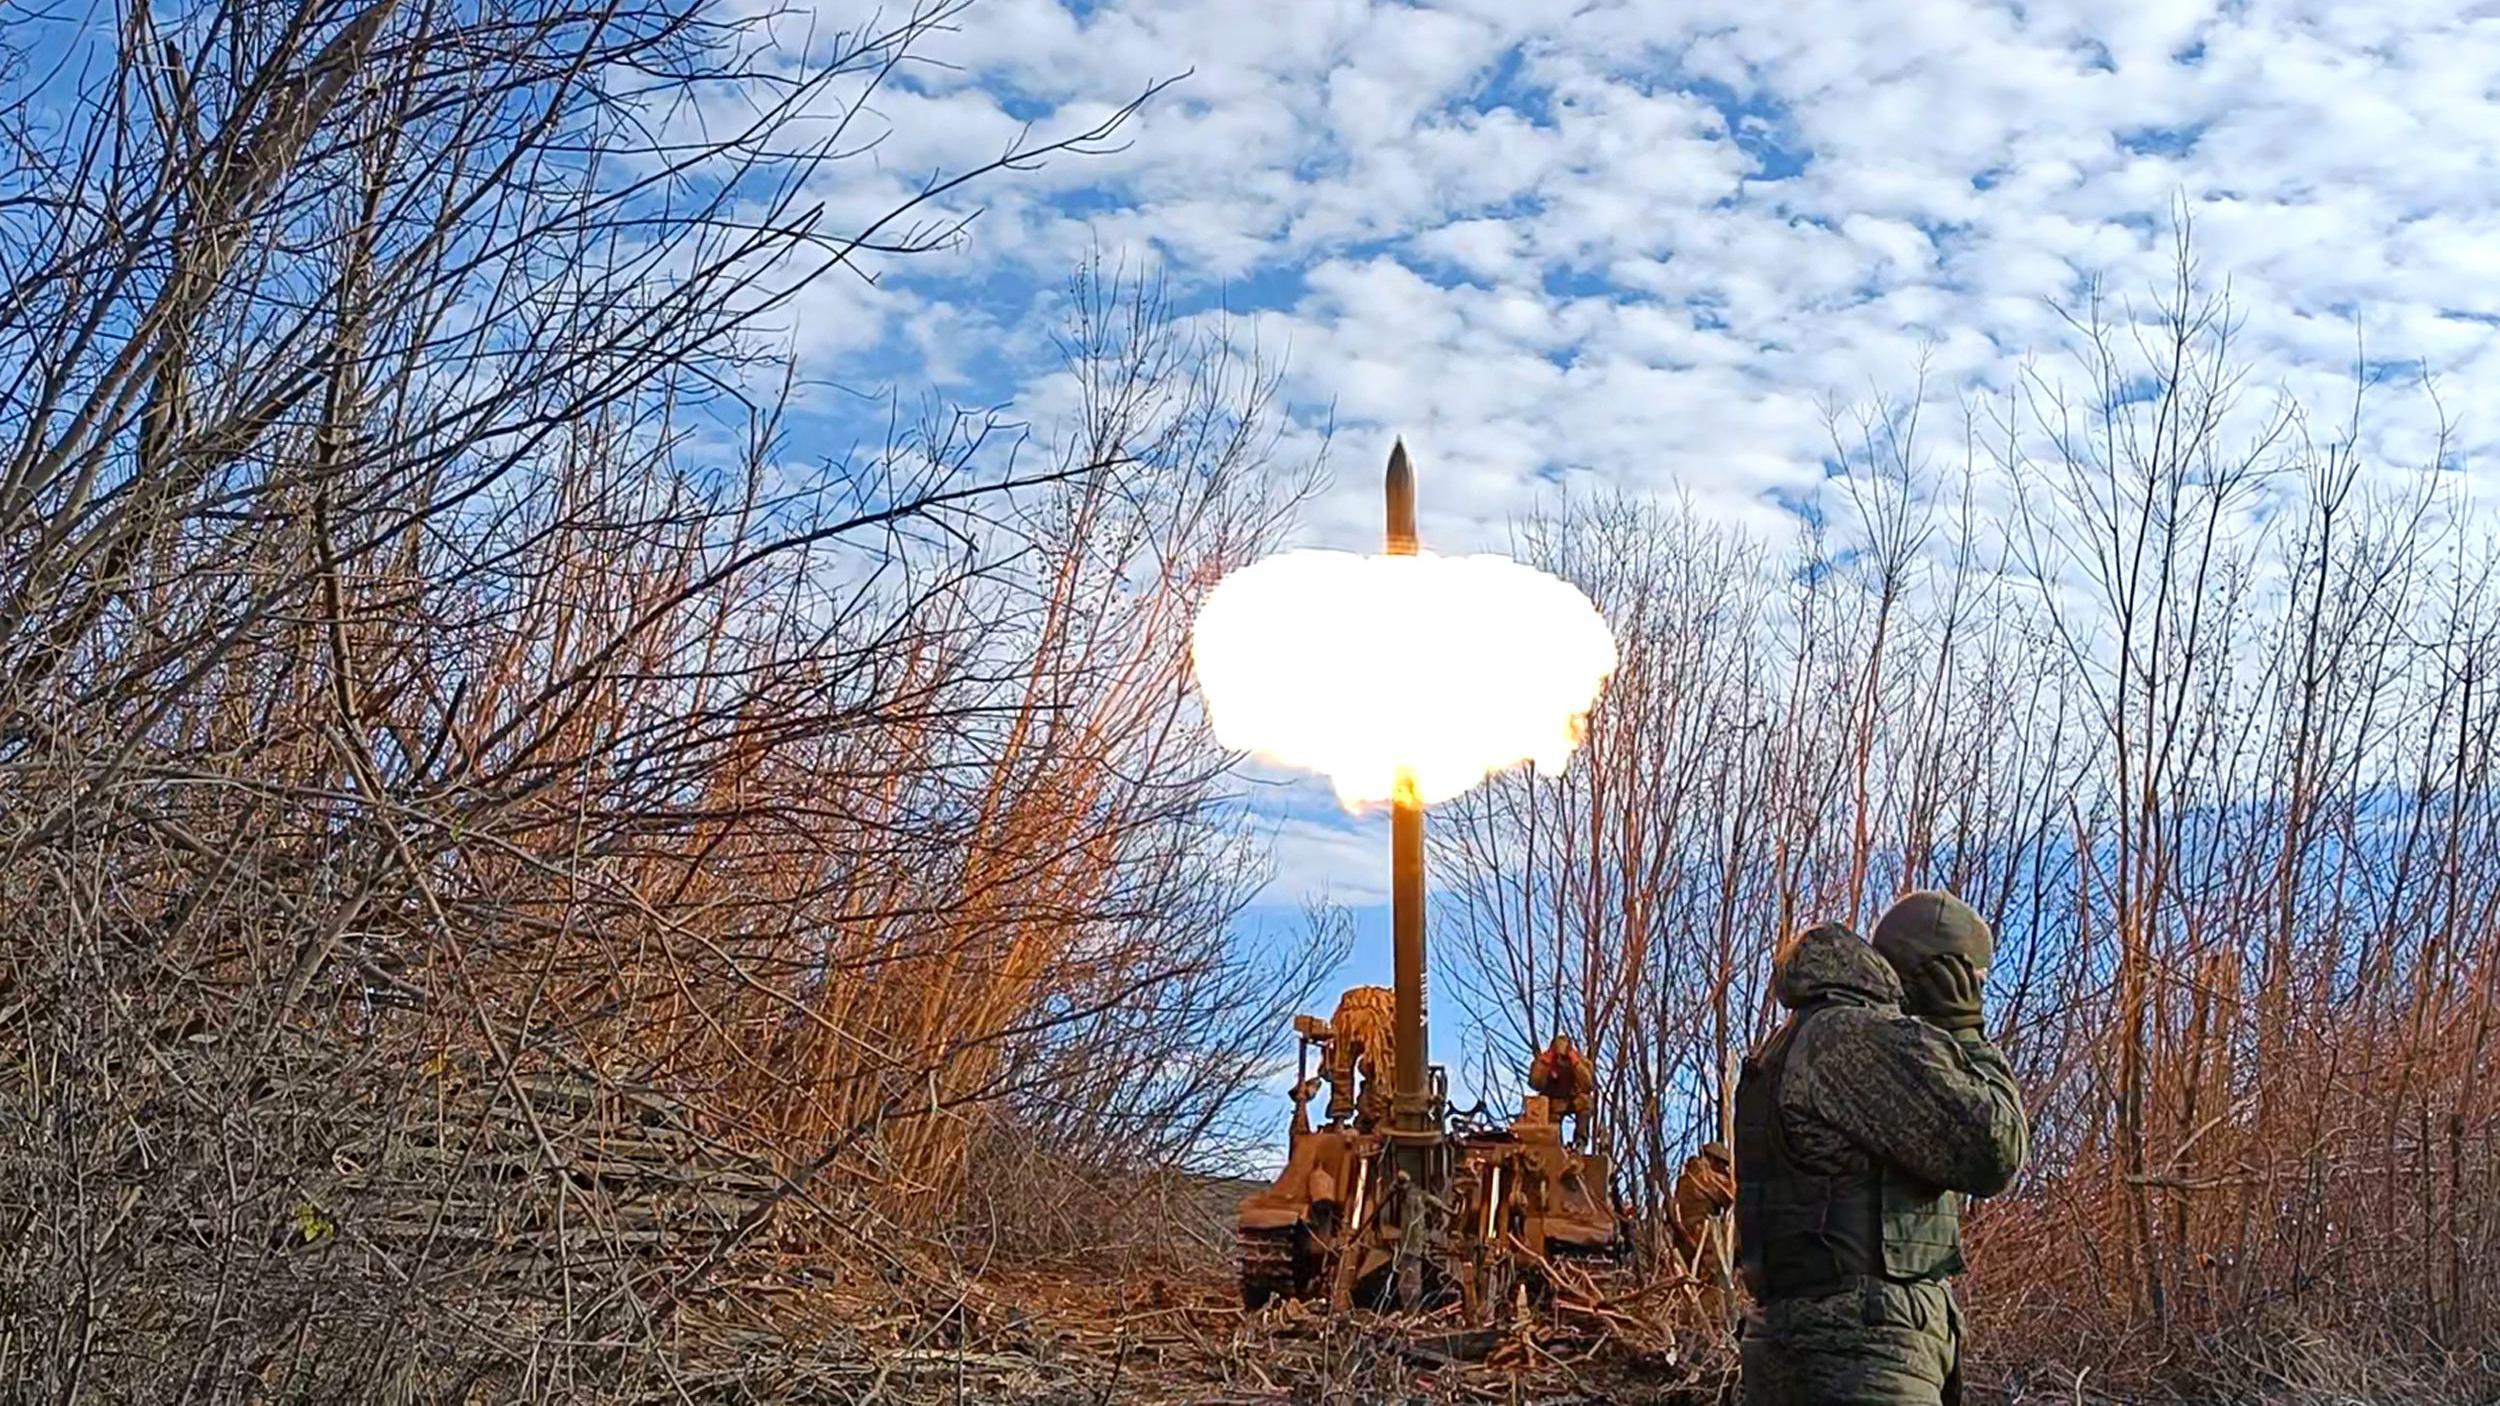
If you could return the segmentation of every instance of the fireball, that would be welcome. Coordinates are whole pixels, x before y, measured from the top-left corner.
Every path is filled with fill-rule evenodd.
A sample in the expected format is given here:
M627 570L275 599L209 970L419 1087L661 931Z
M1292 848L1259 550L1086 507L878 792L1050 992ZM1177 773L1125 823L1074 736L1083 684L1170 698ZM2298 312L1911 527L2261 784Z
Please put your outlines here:
M1263 559L1222 580L1202 604L1193 629L1193 662L1217 740L1275 764L1326 776L1349 810L1390 802L1408 788L1425 805L1455 797L1495 772L1523 763L1560 770L1584 734L1586 718L1618 658L1609 627L1585 594L1561 579L1500 555L1373 555L1305 549Z

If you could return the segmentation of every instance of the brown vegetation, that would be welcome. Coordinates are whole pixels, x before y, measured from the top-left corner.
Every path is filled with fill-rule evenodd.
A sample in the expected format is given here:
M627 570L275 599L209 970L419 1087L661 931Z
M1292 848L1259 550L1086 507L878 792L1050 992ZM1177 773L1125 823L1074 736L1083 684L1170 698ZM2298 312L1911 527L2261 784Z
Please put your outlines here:
M874 451L803 456L777 336L804 288L945 243L965 180L1098 147L1130 114L913 190L840 232L863 103L955 5L793 47L751 9L383 0L277 8L220 0L168 28L138 6L92 68L14 67L0 210L0 1375L43 1397L504 1399L963 1390L1148 1400L1160 1382L1272 1396L1280 1362L1361 1393L1430 1379L1435 1348L1288 1322L1210 1324L1198 1290L1104 1307L1150 1326L1051 1334L970 1280L997 1263L1129 1264L1210 1222L1205 1184L1173 1170L1218 1146L1343 935L1323 918L1300 950L1246 955L1230 930L1262 863L1184 687L1187 614L1214 577L1274 542L1307 478L1273 464L1272 381L1253 357L1172 324L1153 292L1086 270L1068 298L1069 423L1045 436L975 412L906 416ZM1835 422L1847 509L1785 560L1657 505L1575 503L1523 528L1531 552L1585 584L1618 625L1625 662L1570 773L1497 782L1437 821L1441 941L1504 1068L1568 1032L1608 1077L1598 1130L1660 1225L1683 1155L1722 1126L1730 1056L1764 1025L1768 944L1807 915L1857 914L1905 883L1951 884L2000 923L1994 1018L2037 1108L2033 1169L1976 1227L1975 1318L1992 1382L2039 1396L2288 1389L2430 1400L2492 1390L2500 1128L2490 1081L2500 850L2491 765L2500 598L2438 475L2369 463L2356 409L2331 432L2241 386L2228 313L2183 275L2151 323L2081 317L2079 375L2032 371L1941 457L1902 408ZM1158 1378L1144 1351L1204 1356Z
M850 153L847 119L948 8L790 54L720 9L374 3L206 7L164 33L130 10L115 62L81 77L22 73L1 210L10 278L0 314L0 1358L0 1375L53 1397L669 1395L703 1347L690 1315L759 1263L894 1266L906 1237L978 1233L987 1249L1046 1250L1100 1228L1065 1205L1207 1146L1277 1043L1316 966L1240 952L1229 930L1259 871L1183 686L1187 612L1206 584L1273 538L1299 485L1269 466L1268 374L1221 342L1176 330L1153 292L1087 271L1068 300L1072 421L1046 440L984 415L933 413L872 454L803 455L768 334L788 290L941 242L937 184L839 238L814 203ZM1001 168L1097 144L1126 117L1003 154ZM1025 1150L1043 1129L1051 1177L1036 1185Z
M1569 502L1525 528L1529 553L1582 582L1617 624L1625 656L1582 756L1563 777L1507 777L1451 806L1440 823L1441 943L1508 1064L1558 1030L1583 1042L1610 1078L1600 1128L1655 1223L1684 1154L1723 1129L1735 1054L1766 1027L1769 949L1802 919L1871 914L1904 887L1948 885L1999 925L1991 1026L2022 1072L2034 1118L2032 1164L2016 1193L1979 1211L1968 1287L1984 1382L2034 1398L2339 1394L2332 1399L2489 1400L2500 1328L2500 1107L2489 1076L2500 965L2500 793L2492 774L2500 616L2487 538L2462 512L2441 444L2423 466L2373 463L2361 396L2332 424L2245 387L2228 300L2202 286L2182 234L2177 281L2148 307L2078 309L2071 366L2032 366L1939 449L1913 400L1835 418L1836 509L1790 554L1767 552L1665 506Z

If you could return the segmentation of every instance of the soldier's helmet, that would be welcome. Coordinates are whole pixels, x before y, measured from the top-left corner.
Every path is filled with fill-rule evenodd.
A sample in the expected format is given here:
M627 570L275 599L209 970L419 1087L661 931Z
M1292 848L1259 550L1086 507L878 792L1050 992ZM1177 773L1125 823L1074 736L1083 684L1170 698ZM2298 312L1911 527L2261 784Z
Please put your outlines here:
M1937 955L1959 955L1984 974L1993 957L1993 933L1986 921L1966 903L1950 894L1936 890L1918 890L1900 897L1878 920L1872 932L1872 945L1905 980Z

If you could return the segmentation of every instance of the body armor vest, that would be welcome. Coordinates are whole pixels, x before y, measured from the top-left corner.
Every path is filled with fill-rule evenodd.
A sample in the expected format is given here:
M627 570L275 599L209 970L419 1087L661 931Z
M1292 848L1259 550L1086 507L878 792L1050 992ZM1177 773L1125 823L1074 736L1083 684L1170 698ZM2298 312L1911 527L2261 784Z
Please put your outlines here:
M1876 1159L1863 1169L1826 1174L1801 1166L1790 1153L1777 1096L1797 1035L1823 1005L1799 1010L1742 1068L1735 1098L1738 1256L1745 1284L1757 1302L1820 1296L1840 1291L1865 1276L1907 1282L1941 1279L1960 1270L1960 1197L1915 1181Z

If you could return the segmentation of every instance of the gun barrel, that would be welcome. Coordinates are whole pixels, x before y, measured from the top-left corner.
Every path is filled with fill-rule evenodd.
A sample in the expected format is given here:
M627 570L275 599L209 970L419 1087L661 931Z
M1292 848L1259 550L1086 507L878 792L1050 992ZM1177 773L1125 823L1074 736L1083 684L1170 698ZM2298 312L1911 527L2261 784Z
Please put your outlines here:
M1393 1123L1400 1131L1421 1132L1430 1126L1426 1084L1429 1065L1424 920L1425 890L1423 805L1411 784L1402 784L1392 802L1392 845L1393 991L1396 1050L1394 1077ZM1401 438L1391 450L1385 481L1385 551L1391 555L1415 555L1417 551L1414 472Z

